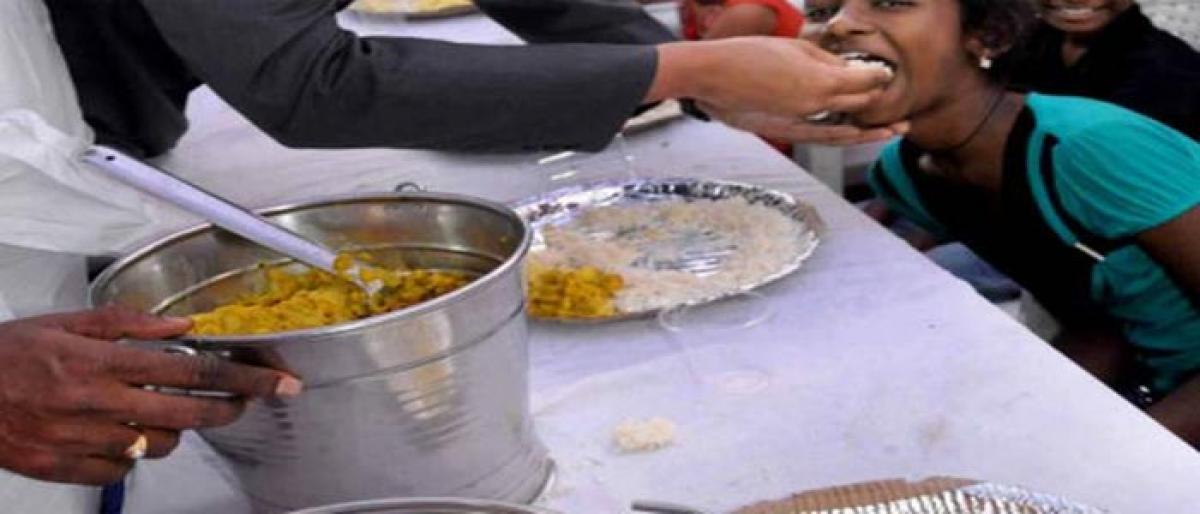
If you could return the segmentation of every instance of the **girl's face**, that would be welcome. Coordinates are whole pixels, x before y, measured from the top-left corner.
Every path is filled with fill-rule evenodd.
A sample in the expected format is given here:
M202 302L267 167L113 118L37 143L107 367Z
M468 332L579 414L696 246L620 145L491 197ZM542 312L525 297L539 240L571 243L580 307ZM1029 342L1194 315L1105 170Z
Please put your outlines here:
M1105 27L1133 4L1133 0L1041 0L1040 3L1043 20L1048 24L1067 33L1077 35L1085 35L1097 32Z
M862 125L884 125L912 118L938 105L955 94L965 84L976 84L981 76L978 54L972 55L966 48L979 44L964 35L961 29L959 4L957 0L806 0L806 10L809 23L824 25L820 29L809 33L808 37L835 54L859 54L860 58L885 63L895 71L895 77L885 90L883 96L869 108L854 115L853 122Z

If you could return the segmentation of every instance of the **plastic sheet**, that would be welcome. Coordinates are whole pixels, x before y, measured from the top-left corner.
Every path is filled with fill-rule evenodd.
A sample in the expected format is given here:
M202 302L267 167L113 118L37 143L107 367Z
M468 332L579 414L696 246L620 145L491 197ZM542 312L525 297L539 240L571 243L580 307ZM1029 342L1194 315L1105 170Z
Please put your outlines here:
M92 135L81 114L68 70L55 40L46 7L38 0L12 0L0 3L0 75L6 78L0 82L0 263L0 307L0 319L83 306L83 255L116 251L151 233L155 210L162 208L138 194L93 172L77 161L77 156L92 143Z

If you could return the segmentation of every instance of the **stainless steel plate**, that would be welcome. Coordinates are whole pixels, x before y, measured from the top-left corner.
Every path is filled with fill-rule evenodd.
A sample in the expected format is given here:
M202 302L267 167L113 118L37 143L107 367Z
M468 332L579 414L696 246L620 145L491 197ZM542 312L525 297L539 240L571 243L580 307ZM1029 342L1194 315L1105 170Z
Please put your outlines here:
M1019 487L947 477L937 477L917 482L891 480L849 485L798 493L784 499L762 502L737 510L732 514L979 514L983 513L1042 514L1106 514L1104 510L1098 509L1056 496L1035 492Z
M544 231L546 227L567 225L588 211L602 207L635 205L674 200L693 202L718 200L741 197L753 205L761 205L776 210L795 222L798 228L798 253L777 269L757 280L737 284L737 288L715 295L701 294L675 305L633 312L621 312L617 316L596 319L586 318L559 319L560 321L599 322L645 317L673 307L708 303L752 290L795 272L812 254L818 246L824 225L814 208L798 202L786 193L743 183L689 178L608 181L567 188L517 202L514 208L534 229L534 241L531 253L545 248ZM637 263L637 267L685 271L703 278L721 271L728 258L740 249L735 245L715 239L696 238L685 242L677 256L666 260L659 258ZM613 234L593 233L588 236L594 239L610 238Z

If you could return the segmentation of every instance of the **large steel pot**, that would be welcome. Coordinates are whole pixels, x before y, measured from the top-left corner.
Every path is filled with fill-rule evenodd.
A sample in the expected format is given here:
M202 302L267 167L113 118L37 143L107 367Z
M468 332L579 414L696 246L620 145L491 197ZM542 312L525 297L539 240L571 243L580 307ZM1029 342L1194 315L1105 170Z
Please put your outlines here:
M453 498L394 498L396 499L372 500L345 503L297 511L289 514L465 514L557 514L552 511L536 507L496 502Z
M403 263L415 267L463 270L481 275L469 286L432 301L385 315L332 327L259 336L185 338L168 343L177 350L210 353L239 361L272 366L295 373L305 381L306 391L293 401L256 402L235 425L200 432L232 465L246 491L262 511L290 510L359 499L404 496L454 496L524 503L534 500L547 481L552 464L533 430L528 405L527 337L521 267L531 240L526 224L507 207L473 198L447 194L407 193L335 198L262 211L279 224L331 247L367 249L383 265ZM200 226L167 237L117 262L94 282L90 295L94 306L117 304L178 315L202 311L232 300L262 283L261 263L280 260L277 254L210 226Z

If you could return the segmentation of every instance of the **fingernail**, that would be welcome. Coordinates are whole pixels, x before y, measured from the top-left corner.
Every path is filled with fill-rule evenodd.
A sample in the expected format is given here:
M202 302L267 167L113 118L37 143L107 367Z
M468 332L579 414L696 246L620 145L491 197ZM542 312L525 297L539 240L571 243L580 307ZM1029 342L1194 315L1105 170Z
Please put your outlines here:
M299 396L303 389L303 383L299 380L290 376L285 376L276 384L275 397L292 398Z

